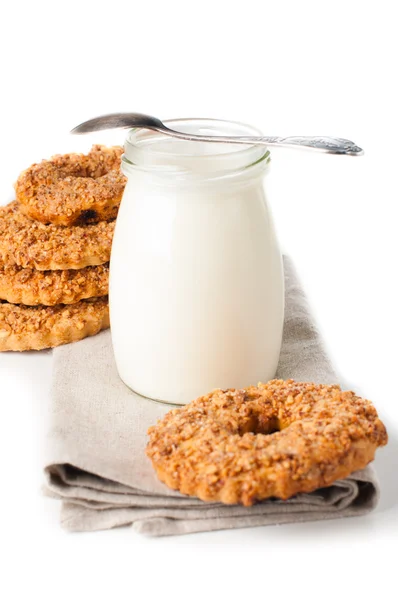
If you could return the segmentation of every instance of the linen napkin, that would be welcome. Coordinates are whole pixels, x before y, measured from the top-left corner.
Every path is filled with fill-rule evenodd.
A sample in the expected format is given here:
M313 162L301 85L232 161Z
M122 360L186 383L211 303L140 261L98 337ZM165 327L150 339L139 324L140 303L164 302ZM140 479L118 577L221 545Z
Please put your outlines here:
M377 479L371 466L333 484L309 494L300 494L286 501L270 499L249 507L223 505L219 503L206 503L171 490L158 481L145 452L147 429L173 407L142 398L127 388L118 376L113 356L110 332L106 330L97 336L55 349L48 438L45 494L62 500L61 525L69 531L92 531L130 524L136 532L157 536L327 519L365 514L375 507L379 494ZM285 317L283 341L277 377L322 383L336 383L336 378L308 308L305 296L299 284L291 261L285 257Z

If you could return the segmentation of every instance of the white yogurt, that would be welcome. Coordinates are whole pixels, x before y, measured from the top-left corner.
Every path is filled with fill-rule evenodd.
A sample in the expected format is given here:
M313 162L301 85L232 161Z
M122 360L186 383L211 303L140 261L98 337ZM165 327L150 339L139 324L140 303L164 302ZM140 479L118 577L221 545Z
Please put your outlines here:
M123 169L128 179L116 226L111 259L110 290L111 331L117 367L121 378L131 389L146 397L182 405L215 388L242 387L271 379L275 375L281 344L283 321L283 277L281 257L264 193L262 179L270 154L262 147L209 144L166 139L160 133L132 131L126 143ZM257 130L233 123L196 120L173 122L175 129L239 135L258 134Z

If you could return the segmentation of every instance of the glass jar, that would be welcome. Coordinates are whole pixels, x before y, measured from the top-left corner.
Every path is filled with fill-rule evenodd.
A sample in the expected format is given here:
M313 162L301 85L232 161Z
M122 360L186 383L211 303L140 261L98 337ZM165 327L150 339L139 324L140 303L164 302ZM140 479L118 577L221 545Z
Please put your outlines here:
M277 368L282 336L284 305L283 266L263 187L263 178L270 160L269 150L260 146L183 141L149 130L130 130L126 142L121 168L128 179L117 220L112 250L110 274L110 309L112 340L118 371L125 384L140 395L173 404L184 404L216 388L240 388L273 378ZM171 127L180 131L216 135L262 135L257 129L239 123L204 119L183 119L169 122Z

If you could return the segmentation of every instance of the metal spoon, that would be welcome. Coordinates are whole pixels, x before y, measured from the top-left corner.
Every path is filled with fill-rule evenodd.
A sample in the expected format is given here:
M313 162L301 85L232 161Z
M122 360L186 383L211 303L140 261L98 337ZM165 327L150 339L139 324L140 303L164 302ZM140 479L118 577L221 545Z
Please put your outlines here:
M83 134L100 130L119 128L143 128L161 132L165 135L186 140L208 142L217 142L274 146L302 147L314 150L335 154L358 156L363 154L363 150L352 142L343 138L327 137L309 137L301 136L285 137L265 136L261 137L253 136L210 136L184 133L170 129L157 118L139 113L115 113L97 117L82 123L72 130L71 134Z

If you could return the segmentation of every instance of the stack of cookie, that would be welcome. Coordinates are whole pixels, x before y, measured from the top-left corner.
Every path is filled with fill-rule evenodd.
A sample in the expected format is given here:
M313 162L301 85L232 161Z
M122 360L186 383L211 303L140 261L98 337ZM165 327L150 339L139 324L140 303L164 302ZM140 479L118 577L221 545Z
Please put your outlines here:
M21 174L15 186L17 199L0 209L0 351L11 350L17 351L48 348L82 339L109 326L108 291L109 260L116 216L126 181L120 170L121 147L94 146L87 155L75 154L59 155L32 166Z

